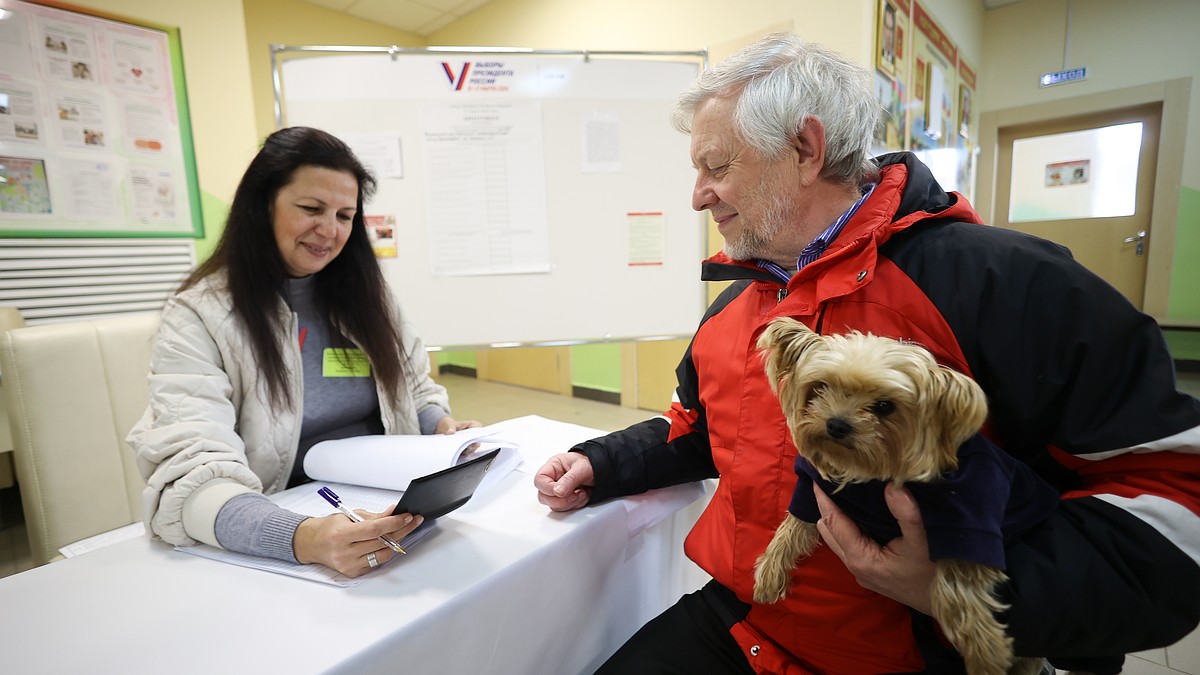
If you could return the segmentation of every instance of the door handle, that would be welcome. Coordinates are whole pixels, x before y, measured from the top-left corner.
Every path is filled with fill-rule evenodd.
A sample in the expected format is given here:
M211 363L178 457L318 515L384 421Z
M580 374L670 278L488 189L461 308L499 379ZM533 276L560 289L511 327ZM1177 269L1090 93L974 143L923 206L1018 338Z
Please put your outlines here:
M1136 235L1124 238L1123 243L1136 243L1136 255L1139 256L1143 255L1144 251L1144 241L1146 237L1146 230L1139 230Z

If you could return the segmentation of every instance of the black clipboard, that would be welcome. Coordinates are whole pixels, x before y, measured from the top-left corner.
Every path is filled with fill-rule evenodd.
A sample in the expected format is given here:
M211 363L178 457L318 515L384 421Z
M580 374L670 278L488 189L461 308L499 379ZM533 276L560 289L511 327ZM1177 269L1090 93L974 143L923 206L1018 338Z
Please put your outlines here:
M424 516L426 522L459 508L469 500L501 449L496 449L478 457L437 472L413 479L393 511L392 515L407 513Z

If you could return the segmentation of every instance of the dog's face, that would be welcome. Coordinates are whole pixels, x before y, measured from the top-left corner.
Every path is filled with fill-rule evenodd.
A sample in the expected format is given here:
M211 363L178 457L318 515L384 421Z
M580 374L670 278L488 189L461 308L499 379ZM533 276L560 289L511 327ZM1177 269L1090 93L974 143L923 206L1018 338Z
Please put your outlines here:
M759 339L758 347L764 351L766 375L779 398L798 451L830 481L840 483L872 480L927 481L957 466L957 448L979 429L986 416L986 398L976 383L967 376L939 366L926 349L889 339L856 333L821 337L797 321L783 318L774 320Z

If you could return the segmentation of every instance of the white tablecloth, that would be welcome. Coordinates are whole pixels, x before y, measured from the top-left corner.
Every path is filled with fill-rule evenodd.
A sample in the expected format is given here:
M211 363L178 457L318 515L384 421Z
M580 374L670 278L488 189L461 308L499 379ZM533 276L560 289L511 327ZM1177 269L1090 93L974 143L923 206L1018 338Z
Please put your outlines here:
M680 486L556 515L537 502L530 473L541 465L535 448L535 465L509 475L498 488L439 520L439 529L407 555L376 571L358 587L341 588L191 556L141 537L0 580L0 669L5 672L162 673L425 673L522 675L589 673L638 628L706 578L682 554L682 541L712 491L706 484ZM536 422L526 433L558 425Z

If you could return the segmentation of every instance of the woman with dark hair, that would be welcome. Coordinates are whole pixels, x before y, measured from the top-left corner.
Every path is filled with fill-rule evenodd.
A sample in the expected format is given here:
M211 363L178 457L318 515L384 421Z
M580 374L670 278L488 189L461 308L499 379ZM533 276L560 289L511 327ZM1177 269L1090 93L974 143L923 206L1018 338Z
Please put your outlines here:
M302 468L304 453L318 441L372 434L450 433L480 424L451 418L446 391L429 377L428 353L388 291L366 233L362 206L374 191L374 179L343 142L316 128L292 127L271 134L249 166L236 191L225 228L214 253L189 276L166 305L153 352L150 377L150 406L128 437L146 481L145 518L153 535L177 546L202 542L240 552L303 563L319 562L350 576L360 575L395 555L378 537L401 539L420 524L420 517L368 514L357 524L340 514L313 519L282 509L263 496L306 481Z

